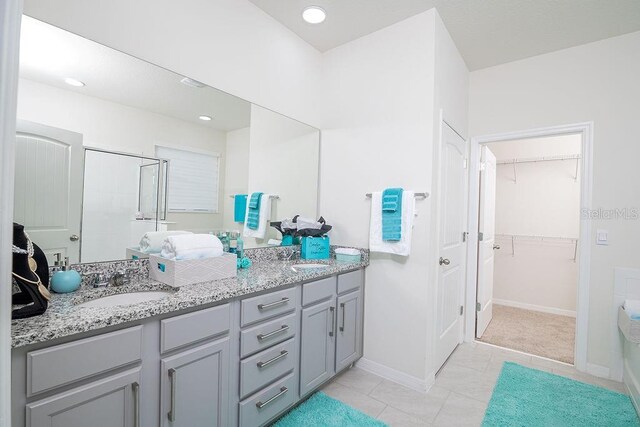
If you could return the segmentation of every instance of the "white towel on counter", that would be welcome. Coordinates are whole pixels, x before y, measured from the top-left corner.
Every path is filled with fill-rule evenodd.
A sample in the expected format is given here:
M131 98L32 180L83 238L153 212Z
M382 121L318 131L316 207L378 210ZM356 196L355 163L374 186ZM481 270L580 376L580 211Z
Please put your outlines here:
M217 257L223 255L223 246L220 240L215 236L207 234L186 234L182 235L176 235L167 237L163 244L162 250L160 256L168 259L183 260Z
M624 305L623 304L624 309L630 317L635 318L636 318L640 317L640 300L625 300Z
M167 237L177 235L192 234L191 232L185 231L157 231L155 232L148 232L144 234L140 241L140 251L148 254L151 253L157 253L161 252L164 242Z
M402 200L402 217L401 221L402 232L400 241L384 241L382 237L382 192L372 192L370 229L369 248L371 252L378 252L406 256L410 256L413 223L415 215L415 201L414 192L404 190Z
M266 234L267 226L270 219L271 211L271 200L270 195L265 193L266 194L262 194L260 201L259 222L258 228L254 230L249 228L247 225L247 221L245 221L243 232L243 237L248 237L260 239L264 239ZM249 203L247 203L246 215L245 218L248 218L249 208Z

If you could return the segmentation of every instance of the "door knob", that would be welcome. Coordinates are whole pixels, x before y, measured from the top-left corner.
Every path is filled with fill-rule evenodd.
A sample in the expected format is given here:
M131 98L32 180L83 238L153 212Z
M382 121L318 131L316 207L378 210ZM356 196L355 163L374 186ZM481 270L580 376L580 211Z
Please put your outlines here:
M448 265L450 264L450 260L445 258L440 257L439 262L440 265Z
M70 241L73 241L74 242L79 240L79 236L75 234L74 234L70 236Z
M495 250L499 250L500 249L500 245L493 245L493 249Z

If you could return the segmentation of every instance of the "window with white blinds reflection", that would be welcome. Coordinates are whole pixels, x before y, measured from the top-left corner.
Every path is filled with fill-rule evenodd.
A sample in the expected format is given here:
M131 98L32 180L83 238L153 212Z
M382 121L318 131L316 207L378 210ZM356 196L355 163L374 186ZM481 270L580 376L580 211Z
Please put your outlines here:
M208 154L160 146L156 146L156 154L158 158L169 160L168 185L167 199L169 212L195 212L218 213L219 182L219 166L220 162L219 155L215 153Z

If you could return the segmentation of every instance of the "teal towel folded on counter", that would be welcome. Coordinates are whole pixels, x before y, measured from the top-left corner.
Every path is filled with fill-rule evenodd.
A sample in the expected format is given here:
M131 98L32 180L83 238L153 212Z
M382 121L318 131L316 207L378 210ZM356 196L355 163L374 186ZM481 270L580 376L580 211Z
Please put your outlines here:
M388 188L383 191L382 196L382 241L400 241L402 236L402 206L403 188Z
M247 217L246 219L247 223L247 227L253 230L257 230L259 228L260 216L260 210L261 200L263 193L261 192L256 192L251 194L249 201L249 205Z
M245 222L246 211L247 205L247 200L248 196L245 194L238 194L234 196L234 222L241 223Z

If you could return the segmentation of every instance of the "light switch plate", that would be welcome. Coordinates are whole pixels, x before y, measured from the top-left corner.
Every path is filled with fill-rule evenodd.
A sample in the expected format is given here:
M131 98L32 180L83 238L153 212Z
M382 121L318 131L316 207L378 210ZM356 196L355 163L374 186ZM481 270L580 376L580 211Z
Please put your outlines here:
M608 245L608 230L598 229L596 233L596 244L599 245Z

